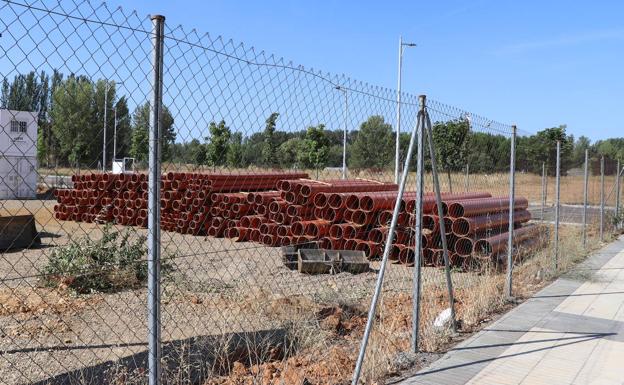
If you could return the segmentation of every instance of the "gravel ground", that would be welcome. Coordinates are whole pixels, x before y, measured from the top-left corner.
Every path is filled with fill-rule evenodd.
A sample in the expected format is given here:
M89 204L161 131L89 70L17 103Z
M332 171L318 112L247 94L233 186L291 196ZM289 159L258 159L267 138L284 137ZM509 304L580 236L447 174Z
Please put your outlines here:
M0 253L0 275L3 279L0 288L0 382L10 384L29 383L48 379L54 376L130 356L146 350L147 332L146 289L140 289L108 294L74 295L66 292L40 287L36 276L54 248L80 236L101 237L101 225L56 221L52 216L53 201L0 201L0 214L29 212L35 214L38 229L43 235L41 248ZM378 263L370 264L374 271L354 276L349 274L308 276L291 271L282 265L279 250L249 243L234 243L227 239L218 239L164 232L162 236L163 254L171 256L174 269L163 284L162 318L163 341L183 340L190 337L269 329L282 326L285 320L297 320L296 307L283 301L293 298L303 298L310 303L358 303L366 308L375 283ZM400 265L390 265L386 275L385 292L411 291L412 268ZM443 275L440 270L426 268L424 274L424 284L443 284ZM146 229L134 229L139 234L146 234Z

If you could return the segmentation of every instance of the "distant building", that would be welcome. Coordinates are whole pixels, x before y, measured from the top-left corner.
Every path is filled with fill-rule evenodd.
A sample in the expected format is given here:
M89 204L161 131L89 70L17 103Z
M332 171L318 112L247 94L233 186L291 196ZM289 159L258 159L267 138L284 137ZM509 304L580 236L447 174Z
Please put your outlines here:
M0 199L36 198L37 180L37 114L33 112L0 109Z

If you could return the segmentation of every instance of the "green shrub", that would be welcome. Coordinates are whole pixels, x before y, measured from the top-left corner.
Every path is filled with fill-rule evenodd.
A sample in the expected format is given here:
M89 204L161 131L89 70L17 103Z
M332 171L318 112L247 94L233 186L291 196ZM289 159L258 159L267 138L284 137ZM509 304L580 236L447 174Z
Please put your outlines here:
M113 292L142 285L147 279L147 262L145 258L147 252L146 237L142 235L134 238L129 230L118 231L108 224L103 228L103 235L101 239L95 241L87 237L83 237L67 245L56 248L52 253L44 269L44 283L50 286L64 285L80 293L97 292Z

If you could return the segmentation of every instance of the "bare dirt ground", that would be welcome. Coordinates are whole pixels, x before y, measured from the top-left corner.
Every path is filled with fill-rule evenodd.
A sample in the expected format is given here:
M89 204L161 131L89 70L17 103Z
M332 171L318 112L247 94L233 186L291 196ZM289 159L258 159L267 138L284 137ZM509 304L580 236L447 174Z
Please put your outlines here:
M66 290L41 287L38 275L55 247L84 236L97 239L101 234L100 225L94 224L56 221L52 216L53 201L5 201L2 205L4 213L35 213L38 229L44 235L42 248L2 252L0 259L0 275L3 279L0 290L0 377L8 383L43 380L54 375L113 360L145 350L147 341L146 308L147 290L141 289L109 294L76 295ZM263 330L282 326L297 306L287 303L276 311L275 305L292 298L317 306L341 302L367 305L377 275L374 271L356 276L344 273L338 275L306 276L289 270L282 265L279 249L247 243L235 243L227 240L163 232L163 256L172 258L173 272L166 277L163 287L162 325L164 341L180 340L194 336L213 335L242 331ZM394 264L388 272L386 289L390 291L407 291L411 286L411 268ZM433 271L432 281L443 277ZM137 235L146 233L145 229L134 229Z
M312 384L347 384L356 358L379 263L371 263L373 271L358 275L347 274L310 276L291 271L282 265L279 249L219 239L163 232L162 236L163 256L169 260L175 269L164 278L162 301L162 338L165 342L184 341L192 337L213 336L287 328L295 333L298 340L296 353L282 359L259 359L252 365L235 360L212 370L209 385L300 383L305 379ZM0 256L0 376L6 384L43 382L59 375L138 355L146 350L147 332L147 289L129 290L117 293L77 295L65 289L42 287L38 276L53 248L83 236L101 237L101 225L70 222L57 222L52 216L53 201L2 201L2 213L35 213L38 229L44 235L42 248L4 252ZM390 265L387 272L381 306L371 340L364 375L371 382L401 370L403 361L399 353L409 350L411 323L411 297L413 268L402 265ZM504 275L499 272L481 274L453 271L453 282L456 288L457 310L463 332L477 331L490 314L505 309L506 304L502 298ZM424 268L421 331L421 348L435 355L456 339L432 327L433 319L448 305L443 270ZM547 252L529 264L520 266L515 273L517 290L522 297L537 290L549 279L538 273L551 259ZM110 375L119 384L143 383L145 373L139 373L136 378L120 370ZM172 383L187 383L185 368L177 368L172 375ZM407 362L409 366L422 364L428 354ZM145 229L134 229L137 235L146 233ZM89 382L87 377L77 383Z

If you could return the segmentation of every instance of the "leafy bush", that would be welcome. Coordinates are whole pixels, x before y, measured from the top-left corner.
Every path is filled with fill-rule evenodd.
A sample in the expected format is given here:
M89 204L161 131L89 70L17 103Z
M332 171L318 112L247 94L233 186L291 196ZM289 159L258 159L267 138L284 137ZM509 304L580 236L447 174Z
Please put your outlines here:
M147 280L147 262L145 258L147 252L146 237L142 235L132 239L130 230L117 231L109 224L103 228L103 235L101 239L95 241L87 237L83 237L67 245L59 247L53 251L44 270L45 277L44 282L51 286L64 285L80 293L95 292L112 292L139 286Z

